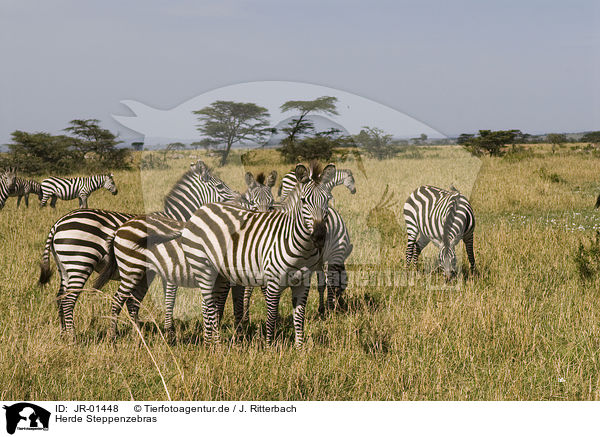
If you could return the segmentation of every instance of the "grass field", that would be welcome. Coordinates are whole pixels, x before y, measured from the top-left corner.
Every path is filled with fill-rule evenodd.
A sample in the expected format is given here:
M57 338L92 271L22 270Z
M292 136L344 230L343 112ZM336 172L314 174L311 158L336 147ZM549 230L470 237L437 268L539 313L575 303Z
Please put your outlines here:
M594 400L600 397L600 278L582 283L573 263L573 252L581 240L589 240L600 226L600 214L593 207L600 185L600 159L565 148L552 155L547 147L535 146L542 151L524 159L474 158L457 147L430 147L420 154L384 161L365 159L361 165L352 159L337 166L354 170L357 192L353 197L343 186L334 189L335 206L345 219L355 248L349 262L348 312L318 317L316 289L311 290L306 321L307 345L302 352L293 349L290 292L284 292L280 309L279 341L272 349L264 346L265 305L259 291L252 298L250 339L241 343L232 342L232 310L228 304L222 329L223 344L209 349L201 343L200 299L194 290L180 290L175 310L178 342L170 347L155 326L163 321L162 288L157 280L142 306L141 319L145 322L140 336L122 314L120 335L114 346L106 338L110 301L117 285L114 281L101 293L90 291L81 296L75 311L76 342L67 342L60 336L55 297L58 286L57 271L46 289L38 288L39 262L48 230L59 217L77 206L77 201L58 202L56 209L39 209L36 198L29 209L17 208L13 197L0 213L0 371L2 399L66 400L189 400ZM480 276L462 279L447 287L435 270L436 252L432 246L425 250L417 273L406 272L404 254L406 240L401 209L408 193L423 183L447 187L452 183L470 198L476 215L475 250ZM192 157L172 161L170 171L115 172L119 193L115 198L105 191L91 195L89 207L139 212L161 209L162 197L188 166ZM238 151L229 165L216 172L236 190L244 190L243 172L277 169L281 177L291 166L279 163L275 152L253 153L251 165L241 166ZM372 211L388 185L397 202L384 211ZM462 243L459 251L465 272L467 262ZM390 275L399 281L386 284Z

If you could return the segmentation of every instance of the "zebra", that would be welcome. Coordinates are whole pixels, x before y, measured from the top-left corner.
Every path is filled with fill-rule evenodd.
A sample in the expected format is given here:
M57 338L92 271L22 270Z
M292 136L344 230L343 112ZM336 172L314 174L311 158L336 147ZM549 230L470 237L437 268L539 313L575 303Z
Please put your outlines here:
M13 167L9 167L11 168L6 169L0 173L0 209L2 209L5 203L9 196L12 189L13 189L16 182L16 169Z
M317 287L319 295L319 305L318 310L319 314L324 315L327 308L330 310L337 306L342 307L346 306L343 297L347 282L347 275L345 267L345 261L350 255L353 249L348 231L344 221L338 211L329 206L329 213L327 216L326 226L328 231L322 253L322 264L318 266L315 272L317 276ZM244 296L243 323L248 323L249 319L249 308L253 287L250 286L245 288ZM275 208L279 210L284 210L283 205L279 205ZM327 287L327 302L325 302L325 290ZM324 266L327 263L327 270L325 273Z
M148 234L158 234L157 227L170 230L184 227L182 222L174 221L157 214L151 214L131 219L118 228L113 239L109 243L109 263L97 280L93 288L101 288L112 277L117 268L121 282L113 302L111 328L108 335L113 339L116 335L116 323L123 304L127 303L131 319L137 322L139 306L156 274L162 278L166 309L165 314L165 331L170 338L174 335L173 310L178 287L195 288L194 278L185 259L180 240L171 240L164 243L147 247ZM271 210L274 200L271 190L278 172L272 171L265 185L265 177L263 173L258 174L256 178L249 172L244 176L249 190L230 203L265 212ZM234 307L236 315L241 315L241 306L236 303L241 302L242 293L238 287L234 291Z
M60 286L57 295L57 302L62 332L72 335L74 331L73 314L77 299L90 275L95 271L102 271L107 260L108 246L108 239L114 235L116 229L137 214L94 209L80 209L71 212L60 218L51 228L46 241L40 265L39 285L43 285L49 282L52 272L50 265L50 252L52 254L60 274ZM167 195L164 202L165 209L163 213L165 217L190 217L192 212L206 200L231 199L235 197L223 185L221 181L211 175L210 170L202 161L198 161L180 178Z
M325 223L328 212L328 203L331 197L331 183L335 176L335 165L330 164L320 173L314 166L311 173L304 165L299 164L294 171L299 184L286 197L286 201L294 205L289 212L275 211L266 213L250 211L241 207L228 204L208 204L198 209L180 233L184 253L203 296L204 339L206 343L219 341L218 323L230 284L249 286L266 286L267 318L267 344L273 344L280 297L283 289L291 285L296 348L301 348L304 342L304 313L310 281L310 275L320 262L327 231Z
M43 180L41 184L42 196L40 206L44 207L51 197L50 207L54 208L58 197L63 200L71 200L79 197L79 208L87 208L87 200L91 193L101 188L106 188L112 195L117 195L118 191L113 178L113 173L106 175L97 175L86 177L67 178L51 177Z
M439 261L447 280L452 279L456 274L456 260L455 247L462 238L465 245L472 273L476 272L475 259L473 249L473 235L475 224L475 219L473 211L468 199L455 189L447 190L427 185L418 188L410 194L404 206L404 215L408 237L406 256L407 265L416 264L419 254L430 241L440 248Z
M22 198L24 197L26 207L28 207L29 194L33 193L37 195L40 201L42 200L42 195L41 184L37 181L19 178L16 178L14 187L10 190L9 197L17 197L17 207L19 207Z
M356 192L354 177L351 170L347 169L340 169L336 171L335 177L331 180L332 187L343 184L347 187L351 194L355 194ZM278 194L281 201L286 197L288 193L292 191L296 185L297 181L295 174L292 170L282 177L281 183L279 187Z
M333 309L337 302L342 308L344 304L342 296L347 284L347 274L345 268L345 261L351 254L353 247L350 241L349 233L343 220L339 214L334 208L330 207L331 213L328 217L327 227L330 235L337 237L328 238L323 255L323 265L327 264L327 275L323 269L316 270L319 298L319 314L324 315L326 308ZM351 194L356 194L355 182L352 171L348 169L337 169L334 177L330 183L332 188L342 184L347 187ZM280 199L285 199L287 195L295 186L297 182L294 172L289 172L282 179L279 189ZM246 290L244 298L244 318L247 319L249 301L252 290ZM325 305L324 292L327 286L327 308Z

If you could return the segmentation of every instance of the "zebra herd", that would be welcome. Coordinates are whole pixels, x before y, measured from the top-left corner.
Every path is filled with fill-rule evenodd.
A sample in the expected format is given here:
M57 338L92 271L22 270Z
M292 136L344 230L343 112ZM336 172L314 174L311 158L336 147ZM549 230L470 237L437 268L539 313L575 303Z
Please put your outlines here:
M40 201L40 205L44 207L49 199L51 207L55 207L58 198L65 200L71 200L79 197L79 204L80 208L87 208L87 200L91 193L101 188L105 188L115 195L118 193L112 174L108 175L96 175L87 177L67 178L51 177L43 180L42 183L32 180L23 179L16 176L17 170L13 167L0 171L0 209L2 209L8 197L17 197L17 207L19 207L23 197L27 208L29 205L29 195L33 194L37 195Z
M51 279L50 255L54 258L60 278L57 302L61 331L69 335L74 333L73 315L77 300L93 271L100 273L93 287L100 290L109 280L121 280L113 299L109 337L115 338L119 313L124 305L132 319L137 323L140 305L156 275L161 278L165 297L165 331L173 339L173 310L178 287L197 288L201 291L204 339L207 344L219 341L219 327L228 295L232 291L235 324L238 334L247 326L251 294L254 287L262 288L267 307L266 340L269 345L274 341L280 296L285 288L291 287L296 348L303 346L305 311L311 275L316 272L319 295L319 313L345 306L343 294L347 285L346 262L353 249L348 228L338 211L330 205L333 187L343 185L353 194L357 191L352 171L330 164L322 168L318 163L300 164L282 178L277 202L272 193L278 174L274 170L270 175L246 173L247 190L243 194L233 190L201 161L196 161L165 196L163 210L146 214L137 214L87 208L87 198L92 191L104 187L114 194L118 192L112 175L70 179L50 178L37 185L19 185L22 197L34 191L40 196L43 205L49 198L53 207L57 199L80 198L80 208L63 216L51 227L43 250L39 283L46 284ZM440 264L448 280L456 274L455 246L463 239L472 271L476 270L473 247L474 214L468 200L455 189L445 190L425 185L414 191L405 203L404 212L408 235L407 264L415 263L422 249L431 241L440 248ZM13 168L0 173L0 193L4 197L16 191L17 179Z

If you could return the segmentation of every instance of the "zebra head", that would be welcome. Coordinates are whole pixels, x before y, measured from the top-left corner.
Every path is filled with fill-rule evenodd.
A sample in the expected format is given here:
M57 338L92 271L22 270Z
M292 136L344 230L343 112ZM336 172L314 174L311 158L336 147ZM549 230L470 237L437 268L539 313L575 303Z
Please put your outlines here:
M351 194L355 194L356 190L354 178L351 170L347 169L343 170L338 171L343 174L343 179L342 181L343 185L347 187Z
M455 247L457 242L455 224L457 217L458 204L460 195L457 190L451 201L450 206L443 225L443 234L442 243L439 255L440 265L445 275L447 281L449 281L455 277L457 272Z
M259 173L255 178L251 172L246 172L245 179L248 188L244 196L250 205L250 208L262 212L273 210L274 198L272 192L272 188L275 184L277 177L277 171L272 171L266 181L264 173Z
M10 167L8 168L2 172L1 177L2 181L6 184L6 188L11 191L14 187L16 182L16 174L17 172L15 167Z
M118 194L118 190L115 183L113 178L113 174L112 173L104 176L104 182L103 187L109 191L112 195L116 195Z
M439 253L440 264L447 280L449 281L454 278L457 272L456 265L456 255L454 246L450 245L443 245Z
M297 164L295 171L295 175L298 182L296 188L301 210L300 212L303 222L310 234L311 239L316 248L322 249L324 245L327 231L326 224L328 212L328 202L332 198L331 191L331 181L335 178L336 170L334 163L328 165L320 172L317 164L312 164L310 172L303 164Z
M199 177L201 181L206 182L210 180L211 175L210 171L208 167L202 160L199 160L195 162L192 162L190 166L190 170L197 174Z

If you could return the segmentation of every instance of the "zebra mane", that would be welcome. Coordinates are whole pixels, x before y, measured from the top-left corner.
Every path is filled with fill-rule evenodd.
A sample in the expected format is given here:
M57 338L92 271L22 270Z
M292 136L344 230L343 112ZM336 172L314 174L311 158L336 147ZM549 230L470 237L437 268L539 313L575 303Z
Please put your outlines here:
M321 163L315 160L310 161L309 170L310 178L316 183L320 183L321 181L323 168L321 164Z
M262 172L261 172L257 174L255 179L257 183L264 185L265 181L265 174Z
M457 189L451 201L451 205L446 217L443 228L443 238L442 238L444 247L450 245L450 235L451 231L455 218L458 208L460 194Z

